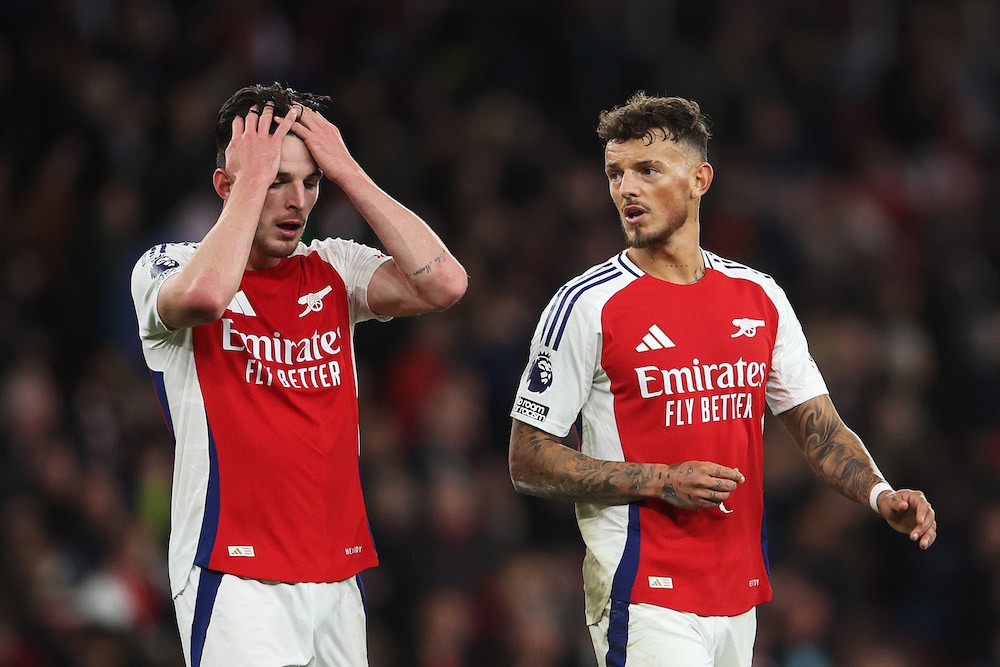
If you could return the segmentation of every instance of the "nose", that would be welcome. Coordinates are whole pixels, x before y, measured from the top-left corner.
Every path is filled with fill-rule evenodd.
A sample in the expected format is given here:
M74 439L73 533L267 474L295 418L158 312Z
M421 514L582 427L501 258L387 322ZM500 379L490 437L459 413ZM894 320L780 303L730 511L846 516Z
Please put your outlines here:
M636 175L629 170L625 170L622 174L618 184L619 195L623 198L633 197L638 195L638 179Z
M286 207L291 210L304 210L307 200L304 183L290 183L286 189Z

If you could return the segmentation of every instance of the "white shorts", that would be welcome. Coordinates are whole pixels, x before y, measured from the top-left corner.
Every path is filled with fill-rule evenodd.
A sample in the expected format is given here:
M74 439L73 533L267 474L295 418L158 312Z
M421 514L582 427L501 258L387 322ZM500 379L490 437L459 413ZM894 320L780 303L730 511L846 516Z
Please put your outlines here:
M751 667L756 630L756 608L734 617L725 616L705 617L646 604L629 604L612 601L599 622L589 627L599 667L637 667L669 665L673 667Z
M239 665L243 667L305 666L310 667L355 667L367 665L366 617L363 594L358 577L332 583L268 583L193 567L184 589L173 599L186 663L190 667L209 667Z

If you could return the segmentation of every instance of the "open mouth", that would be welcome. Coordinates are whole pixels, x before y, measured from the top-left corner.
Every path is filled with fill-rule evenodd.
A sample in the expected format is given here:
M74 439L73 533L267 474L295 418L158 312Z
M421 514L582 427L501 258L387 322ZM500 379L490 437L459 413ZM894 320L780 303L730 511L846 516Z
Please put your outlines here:
M277 224L278 229L281 230L283 236L290 237L295 236L302 227L302 223L295 221L285 221Z
M645 214L648 212L644 207L635 204L623 207L622 212L624 218L626 222L634 224Z

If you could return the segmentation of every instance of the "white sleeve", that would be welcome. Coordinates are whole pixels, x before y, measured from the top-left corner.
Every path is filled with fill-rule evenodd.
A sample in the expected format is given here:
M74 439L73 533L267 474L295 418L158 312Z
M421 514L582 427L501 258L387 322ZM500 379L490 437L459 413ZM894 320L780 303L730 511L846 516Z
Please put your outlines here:
M191 243L172 243L156 245L143 254L135 264L131 277L131 289L138 322L139 334L145 345L156 348L157 342L163 340L175 332L164 324L157 310L158 293L165 279L176 273L190 260L198 244Z
M329 238L320 240L315 240L306 248L299 246L306 253L315 252L334 267L345 282L352 320L358 322L374 318L384 322L390 320L392 316L380 316L373 313L368 303L367 294L370 282L377 269L392 258L377 249L349 240L337 238Z
M771 369L767 383L767 403L774 414L780 414L812 398L829 393L821 373L809 352L807 343L802 327L783 290L775 286L767 291L778 311L778 330L772 355Z
M529 362L522 375L511 413L512 417L558 437L566 436L589 396L598 367L601 334L595 326L601 319L593 315L585 303L577 303L557 331L553 331L554 313L559 307L561 300L558 293L543 312L530 344Z

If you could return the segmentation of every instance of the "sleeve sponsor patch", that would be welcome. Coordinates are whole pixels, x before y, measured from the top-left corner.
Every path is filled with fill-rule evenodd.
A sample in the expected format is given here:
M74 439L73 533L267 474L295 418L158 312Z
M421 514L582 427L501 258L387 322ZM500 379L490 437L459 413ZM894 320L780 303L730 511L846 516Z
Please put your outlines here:
M528 417L537 422L544 422L547 416L549 409L548 407L519 396L516 399L513 412Z

